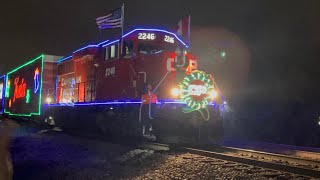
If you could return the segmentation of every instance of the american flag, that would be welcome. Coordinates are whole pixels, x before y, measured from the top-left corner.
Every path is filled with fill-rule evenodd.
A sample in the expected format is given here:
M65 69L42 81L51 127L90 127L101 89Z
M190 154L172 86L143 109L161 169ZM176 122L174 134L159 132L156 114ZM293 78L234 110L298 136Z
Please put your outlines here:
M99 29L114 28L118 28L122 27L122 20L123 12L123 8L118 8L120 9L115 10L109 14L105 16L103 16L96 18L96 22L99 28Z

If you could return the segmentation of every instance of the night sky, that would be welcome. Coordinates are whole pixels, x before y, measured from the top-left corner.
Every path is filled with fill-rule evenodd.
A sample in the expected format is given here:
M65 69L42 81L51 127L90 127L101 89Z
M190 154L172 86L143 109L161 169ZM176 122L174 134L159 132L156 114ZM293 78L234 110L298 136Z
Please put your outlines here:
M235 37L241 40L241 44L246 47L250 58L245 61L251 67L245 72L243 83L239 86L232 86L232 77L239 76L228 71L218 74L218 80L229 96L233 94L255 97L262 99L272 97L276 99L286 97L303 101L316 100L320 91L319 85L320 29L320 10L320 0L297 1L293 0L229 0L217 1L211 0L203 1L185 0L181 1L175 0L126 0L125 5L125 32L135 27L164 27L168 29L175 26L180 18L190 13L192 26L191 31L198 28L209 32L217 28L224 29ZM43 53L63 56L67 55L77 48L99 40L99 32L95 22L95 18L106 14L121 5L121 1L107 0L93 0L89 1L61 0L50 1L42 0L34 0L30 1L3 1L0 8L0 19L1 23L0 36L1 41L0 50L0 72L3 73ZM210 43L203 43L204 48L210 48ZM110 34L106 30L103 36ZM237 57L233 57L231 61L236 61ZM192 43L198 40L193 38ZM232 67L232 62L227 63ZM195 55L201 57L201 53ZM229 89L234 87L233 92Z

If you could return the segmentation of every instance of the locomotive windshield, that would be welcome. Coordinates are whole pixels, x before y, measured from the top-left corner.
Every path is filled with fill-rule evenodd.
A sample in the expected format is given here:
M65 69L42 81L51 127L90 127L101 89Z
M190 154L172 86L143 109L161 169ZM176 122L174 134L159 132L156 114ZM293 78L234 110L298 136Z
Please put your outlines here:
M176 47L172 45L163 45L159 44L145 43L140 43L138 46L138 52L141 54L156 54L160 53L164 51L175 51Z
M144 54L155 54L159 53L163 51L163 49L160 45L147 43L141 43L140 45L139 43L138 49L139 53Z

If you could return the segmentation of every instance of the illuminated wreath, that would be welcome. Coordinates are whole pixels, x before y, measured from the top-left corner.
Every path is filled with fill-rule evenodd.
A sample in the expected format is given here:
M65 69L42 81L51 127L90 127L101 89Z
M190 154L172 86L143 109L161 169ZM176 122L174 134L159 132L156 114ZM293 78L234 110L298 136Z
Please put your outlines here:
M192 71L190 75L186 76L180 84L179 86L180 86L181 97L186 104L193 109L198 110L207 106L211 99L210 92L211 94L214 90L213 81L210 77L210 75L205 73L205 72L197 70L193 71Z

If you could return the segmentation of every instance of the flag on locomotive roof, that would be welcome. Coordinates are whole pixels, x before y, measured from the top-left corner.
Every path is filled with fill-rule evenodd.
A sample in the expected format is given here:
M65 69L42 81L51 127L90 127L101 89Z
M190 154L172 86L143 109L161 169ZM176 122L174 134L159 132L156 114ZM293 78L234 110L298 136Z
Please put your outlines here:
M181 19L178 23L174 30L175 30L175 33L179 36L183 38L183 40L188 40L188 44L190 45L190 15L189 15L186 17Z
M99 29L116 28L122 28L123 26L123 22L124 8L122 5L122 7L115 10L110 13L110 14L96 18L96 22L99 28Z

